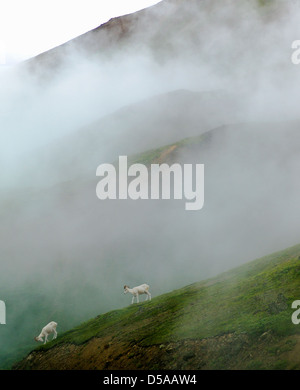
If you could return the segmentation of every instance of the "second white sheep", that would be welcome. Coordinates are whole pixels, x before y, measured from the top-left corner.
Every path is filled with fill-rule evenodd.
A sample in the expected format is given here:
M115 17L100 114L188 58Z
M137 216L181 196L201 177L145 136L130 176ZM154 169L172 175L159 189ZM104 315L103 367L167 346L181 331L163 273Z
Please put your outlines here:
M132 294L133 295L132 300L132 305L134 302L134 300L135 296L138 304L139 302L139 295L145 294L147 295L146 300L151 300L151 294L149 291L149 285L145 284L142 284L142 285L131 288L129 286L125 285L124 288L124 294L128 293L128 292Z

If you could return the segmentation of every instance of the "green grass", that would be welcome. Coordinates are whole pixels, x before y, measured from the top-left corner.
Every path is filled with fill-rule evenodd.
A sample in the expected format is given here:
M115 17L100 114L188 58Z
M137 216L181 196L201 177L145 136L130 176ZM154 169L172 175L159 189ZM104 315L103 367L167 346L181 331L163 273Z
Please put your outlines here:
M196 145L201 143L205 139L211 135L208 133L206 133L199 136L189 137L181 140L177 142L172 143L156 149L152 149L135 155L129 158L128 163L130 165L137 163L143 164L148 166L156 161L166 151L172 146L176 146L176 149L186 147L190 145Z
M300 297L300 244L291 248L251 262L211 279L190 285L155 298L150 302L144 302L98 316L59 336L56 340L38 348L47 349L63 343L83 344L94 337L103 337L113 335L114 339L135 343L146 346L165 343L187 339L202 339L230 333L245 333L256 338L266 332L270 332L276 337L284 337L295 334L300 334L300 326L295 326L291 321L291 303ZM253 368L259 368L260 362L253 362ZM289 351L290 345L286 345L284 349ZM282 361L277 369L285 365Z

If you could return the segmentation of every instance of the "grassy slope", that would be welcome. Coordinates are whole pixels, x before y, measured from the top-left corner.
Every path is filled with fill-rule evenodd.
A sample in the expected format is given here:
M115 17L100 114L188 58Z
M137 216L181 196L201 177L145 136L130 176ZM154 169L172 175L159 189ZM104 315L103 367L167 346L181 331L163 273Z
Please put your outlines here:
M64 323L67 327L81 321L82 317L78 320L78 314L74 315L70 313L63 313L60 306L56 306L53 302L53 298L45 295L42 299L39 295L40 288L37 286L25 286L19 295L8 293L9 289L5 290L2 284L2 299L4 299L8 306L12 305L19 301L23 302L26 301L27 309L33 310L38 313L41 312L41 318L36 319L37 324L47 322L48 318L44 319L42 313L47 313L50 307L52 312L56 314L56 318L60 318L59 322ZM176 157L177 151L190 146L201 146L202 141L211 138L211 131L202 135L188 138L179 141L173 144L163 146L159 148L146 151L135 155L129 158L128 164L138 163L142 163L148 166L153 163L159 163L168 162ZM32 340L32 329L30 324L29 329L20 328L14 329L19 335L21 339L16 340L13 344L2 350L2 355L0 352L0 369L6 369L10 367L12 363L23 356L30 351ZM1 205L0 214L2 218L10 218L27 207L23 202L23 200L15 199L14 194L9 194L0 200ZM86 182L75 181L63 183L59 185L64 193L70 192L70 197L77 193L78 188L86 186ZM27 189L25 199L31 199L29 203L46 196L45 192ZM2 329L3 337L8 339L11 338L10 329ZM9 323L19 324L19 317L13 318L9 317ZM20 342L24 346L20 349ZM75 283L78 287L79 280ZM16 312L22 312L22 310L16 310ZM48 307L46 311L42 308Z
M208 280L190 285L178 290L153 298L151 302L137 304L96 317L61 335L56 340L38 348L36 353L57 353L62 346L71 345L86 345L96 337L106 342L136 345L145 348L159 345L162 355L164 346L193 339L195 348L195 342L212 338L219 340L222 335L247 336L247 345L241 348L241 342L230 344L233 348L224 355L224 349L216 350L211 361L198 365L190 358L188 368L198 368L203 365L207 368L300 368L300 358L294 358L293 350L299 347L300 326L294 325L291 321L291 303L300 297L300 244L291 248L251 262ZM157 368L157 357L152 361L139 368ZM242 365L237 358L241 353L245 358ZM261 351L256 360L250 352ZM25 360L20 367L30 368ZM127 367L123 359L123 367ZM109 367L114 369L114 363ZM261 338L265 334L266 340ZM64 359L68 358L65 354Z

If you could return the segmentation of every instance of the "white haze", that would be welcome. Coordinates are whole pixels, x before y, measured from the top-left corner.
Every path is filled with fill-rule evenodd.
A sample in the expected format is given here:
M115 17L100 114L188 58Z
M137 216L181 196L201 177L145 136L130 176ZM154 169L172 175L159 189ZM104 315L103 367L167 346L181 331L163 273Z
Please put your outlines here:
M166 57L156 58L156 51L139 44L144 37L155 36L159 31L146 32L153 26L159 28L153 20L148 20L149 25L139 27L125 47L99 62L77 52L69 52L62 67L46 81L42 81L33 74L26 74L17 68L3 71L1 75L0 105L1 109L1 186L3 190L16 187L20 198L25 198L20 188L45 187L81 176L80 167L71 165L64 171L55 159L39 166L39 158L45 154L45 148L51 151L67 142L72 150L72 138L74 133L102 117L107 116L122 107L131 105L153 96L180 89L199 91L223 91L239 98L237 114L235 104L231 112L223 112L219 103L212 107L209 118L203 116L204 127L189 129L188 119L180 134L164 133L164 129L157 128L157 133L149 132L143 115L139 120L140 125L126 130L126 117L111 134L105 129L99 129L99 137L101 141L101 130L105 135L103 149L99 149L98 163L114 161L118 155L125 152L136 153L209 130L219 124L214 122L221 111L220 125L234 122L251 122L290 121L298 117L298 85L300 70L290 62L291 42L297 38L299 10L298 4L291 2L279 2L272 7L258 8L249 2L236 6L235 2L225 1L221 7L215 2L203 1L198 11L199 18L190 20L199 23L195 29L200 35L191 39L192 27L186 28L177 35L173 26L174 46ZM95 162L88 167L86 180L94 180L94 174L97 166ZM80 144L78 150L79 165L84 165L89 156L80 153ZM170 2L170 8L159 7L157 12L173 12L172 8L176 2ZM34 238L27 229L29 249ZM16 262L22 264L24 257L16 255ZM65 224L58 211L58 224ZM192 9L187 4L186 13L193 14ZM68 156L61 152L61 158L68 160ZM151 116L151 103L149 103L149 115ZM29 256L31 262L36 256ZM35 164L32 172L32 160ZM30 270L26 259L26 268ZM201 213L197 217L201 221Z
M149 283L155 295L211 276L252 259L299 242L300 225L298 200L300 193L298 175L300 164L298 145L300 67L291 64L291 44L300 34L298 23L300 10L298 2L278 1L264 7L253 1L175 1L164 1L147 13L131 38L99 56L89 56L80 50L69 50L61 67L40 71L39 75L24 73L23 67L3 71L1 75L0 106L0 147L2 212L0 257L2 264L2 278L17 287L25 283L38 284L38 291L48 296L54 292L58 318L63 310L73 313L72 304L77 299L81 306L75 321L129 303L121 294L123 284ZM97 182L95 174L98 163L117 161L118 155L138 153L215 129L212 139L195 151L185 149L177 155L179 160L205 163L205 206L200 212L185 212L183 202L98 201L95 191Z

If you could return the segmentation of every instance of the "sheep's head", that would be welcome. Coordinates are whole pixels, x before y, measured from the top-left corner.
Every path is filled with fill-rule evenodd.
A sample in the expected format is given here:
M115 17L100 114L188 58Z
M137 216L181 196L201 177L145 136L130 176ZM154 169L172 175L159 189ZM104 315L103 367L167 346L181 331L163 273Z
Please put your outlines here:
M125 295L128 291L129 286L125 285L124 286L124 293Z
M38 342L41 341L43 341L41 338L35 337L34 336L34 340Z

